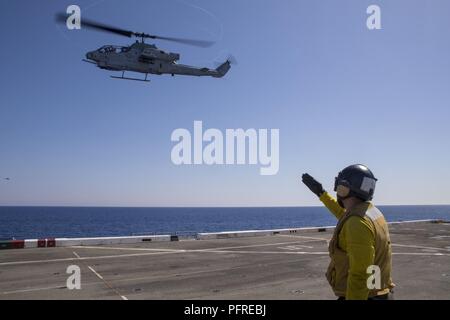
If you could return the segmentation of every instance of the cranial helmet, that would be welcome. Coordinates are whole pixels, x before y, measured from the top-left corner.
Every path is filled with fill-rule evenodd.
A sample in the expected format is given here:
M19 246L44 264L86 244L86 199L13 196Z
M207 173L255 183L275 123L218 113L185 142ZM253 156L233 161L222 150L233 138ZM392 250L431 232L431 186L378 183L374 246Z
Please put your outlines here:
M372 200L374 194L376 182L377 180L369 169L366 165L356 164L347 167L341 171L335 179L335 183L334 190L341 199L344 199L350 197L355 197L359 198L364 201L368 201Z

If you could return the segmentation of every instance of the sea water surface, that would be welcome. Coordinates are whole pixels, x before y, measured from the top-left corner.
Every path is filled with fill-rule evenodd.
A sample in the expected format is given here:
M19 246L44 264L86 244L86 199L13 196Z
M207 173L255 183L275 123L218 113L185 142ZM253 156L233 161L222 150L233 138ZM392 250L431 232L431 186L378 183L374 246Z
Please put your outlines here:
M187 234L199 232L209 232L269 229L336 225L336 219L323 207L277 207L255 208L128 208L106 207L0 207L0 239L26 239L50 237L86 237L144 235L161 234ZM378 206L388 221L402 221L424 219L437 219L450 220L450 205L438 205L434 206Z

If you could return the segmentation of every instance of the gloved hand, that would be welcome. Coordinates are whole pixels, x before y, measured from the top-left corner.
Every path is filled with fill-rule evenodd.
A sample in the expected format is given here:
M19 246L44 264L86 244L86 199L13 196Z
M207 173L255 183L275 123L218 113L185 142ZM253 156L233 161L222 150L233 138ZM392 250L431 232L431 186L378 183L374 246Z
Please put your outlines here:
M325 192L325 191L322 186L322 184L317 181L311 176L308 174L306 173L302 175L302 182L315 194L319 197Z

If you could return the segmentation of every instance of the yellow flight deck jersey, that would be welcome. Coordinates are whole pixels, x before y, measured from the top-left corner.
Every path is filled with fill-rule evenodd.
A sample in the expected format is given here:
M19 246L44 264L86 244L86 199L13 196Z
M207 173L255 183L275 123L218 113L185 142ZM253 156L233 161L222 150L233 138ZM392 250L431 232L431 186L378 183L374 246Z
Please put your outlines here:
M363 202L348 211L340 206L336 200L325 191L319 198L324 204L339 220L332 239L329 245L329 249L331 260L327 273L327 278L336 296L352 300L360 299L365 300L370 297L387 294L394 285L391 279L391 248L388 227L384 217L378 209L369 202ZM369 289L367 281L372 274L368 272L368 266L377 265L380 269L380 282L378 288Z

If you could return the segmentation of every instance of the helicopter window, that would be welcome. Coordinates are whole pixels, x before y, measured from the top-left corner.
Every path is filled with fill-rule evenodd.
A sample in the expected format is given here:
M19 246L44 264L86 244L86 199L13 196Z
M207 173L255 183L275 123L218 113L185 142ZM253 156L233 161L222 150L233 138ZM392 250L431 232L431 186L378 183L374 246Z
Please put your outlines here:
M105 46L101 48L98 51L98 52L103 53L108 53L117 52L117 48L112 46Z

